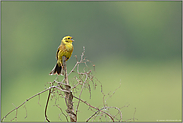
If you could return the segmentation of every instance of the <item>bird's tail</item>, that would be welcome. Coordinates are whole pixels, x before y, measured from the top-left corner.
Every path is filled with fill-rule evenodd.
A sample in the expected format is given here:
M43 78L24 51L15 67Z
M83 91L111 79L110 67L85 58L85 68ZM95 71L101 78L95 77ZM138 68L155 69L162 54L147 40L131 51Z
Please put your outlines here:
M57 63L52 70L49 75L53 75L56 74L61 75L59 74L63 75L64 73L63 69L62 71L62 66L60 64L60 67Z

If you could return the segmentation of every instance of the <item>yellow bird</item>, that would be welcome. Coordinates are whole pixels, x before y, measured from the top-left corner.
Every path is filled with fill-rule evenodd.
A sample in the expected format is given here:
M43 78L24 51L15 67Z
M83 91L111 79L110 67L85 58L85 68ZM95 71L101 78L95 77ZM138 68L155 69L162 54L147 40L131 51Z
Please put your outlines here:
M65 36L61 41L60 47L59 45L57 52L56 51L56 55L57 63L54 67L52 71L51 71L49 75L53 75L56 74L61 75L59 74L63 75L63 71L61 70L63 70L62 57L64 56L66 57L65 61L67 61L71 56L73 51L73 47L72 42L74 41L72 37L70 36Z

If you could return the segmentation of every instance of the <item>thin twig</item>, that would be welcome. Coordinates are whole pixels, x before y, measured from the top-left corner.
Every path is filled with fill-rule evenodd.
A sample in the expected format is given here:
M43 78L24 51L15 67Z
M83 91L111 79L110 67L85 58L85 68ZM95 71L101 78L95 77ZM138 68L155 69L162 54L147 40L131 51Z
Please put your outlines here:
M50 122L48 118L47 117L47 108L50 96L51 92L51 89L49 89L49 92L47 101L45 109L45 117L48 122Z
M79 98L80 99L82 92L84 88L84 86L88 78L88 76L89 75L85 74L86 76L85 80L81 89L80 93ZM79 108L80 100L79 100L76 108L76 114L77 116L78 108Z
M103 111L98 108L95 107L91 105L85 101L84 101L81 99L75 96L72 96L75 98L79 100L92 108L93 108L103 113L104 113L110 117L113 122L114 122L114 120L112 116L110 114Z
M104 107L94 113L93 115L88 118L86 122L87 122L94 116L99 112L104 109L104 110L107 109L113 108L117 110L118 110L118 114L120 114L120 118L119 122L123 121L122 120L122 113L120 109L116 107ZM114 118L114 117L113 116L113 118Z
M27 110L25 104L24 105L24 109L25 107L26 114L25 118L27 118Z
M70 71L68 75L70 75L78 65L79 68L79 64L83 62L83 59L85 51L85 47L83 45L83 52L82 52L80 61L78 63L77 56L76 57L77 62L76 63L72 70ZM78 73L79 73L79 72L78 71Z
M65 90L63 90L61 89L56 86L52 86L34 95L27 99L25 100L27 101L25 101L17 107L12 110L5 115L1 120L2 123L6 117L14 111L21 107L22 106L28 101L37 96L51 89L52 88L57 88L62 91L65 92L69 92Z
M15 118L17 122L17 117L18 107L17 107L12 103L16 108L16 112L15 117L11 120L12 122Z
M58 105L53 105L59 108L61 112L65 117L67 121L68 122L69 122L67 117L63 112L60 106Z
M88 122L91 118L104 109L106 108L104 107L98 110L85 121Z
M2 123L6 117L11 113L22 106L23 105L28 101L33 98L36 97L36 96L41 94L45 92L51 88L53 87L50 87L38 93L27 99L25 100L27 101L25 101L17 107L12 110L5 115L1 120Z
M120 114L120 118L119 122L122 122L122 113L120 109L121 108L115 107L107 107L109 108L113 108L119 111L117 112Z
M119 87L115 89L111 95L109 95L109 96L105 101L105 102L114 95L117 90L121 87L121 82L119 86Z

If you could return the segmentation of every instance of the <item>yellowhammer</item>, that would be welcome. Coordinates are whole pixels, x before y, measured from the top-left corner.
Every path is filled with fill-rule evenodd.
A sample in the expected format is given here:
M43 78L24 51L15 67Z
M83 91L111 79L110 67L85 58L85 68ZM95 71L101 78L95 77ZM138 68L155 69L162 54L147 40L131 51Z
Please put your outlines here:
M57 63L53 69L50 73L49 75L53 75L57 73L58 75L62 74L63 76L63 72L62 69L63 71L62 57L64 56L66 57L65 61L67 61L71 56L73 51L73 47L72 42L74 41L72 37L70 36L65 36L61 41L60 47L59 45L57 52L56 53Z

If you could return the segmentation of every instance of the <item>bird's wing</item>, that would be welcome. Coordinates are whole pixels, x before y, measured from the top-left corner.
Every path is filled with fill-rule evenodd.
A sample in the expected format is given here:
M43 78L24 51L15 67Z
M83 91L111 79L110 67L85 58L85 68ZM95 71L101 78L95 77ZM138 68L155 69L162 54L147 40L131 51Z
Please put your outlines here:
M58 54L60 50L60 46L59 46L57 51L56 54L56 58L58 61Z

